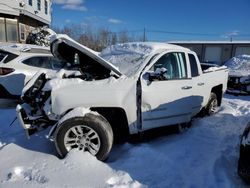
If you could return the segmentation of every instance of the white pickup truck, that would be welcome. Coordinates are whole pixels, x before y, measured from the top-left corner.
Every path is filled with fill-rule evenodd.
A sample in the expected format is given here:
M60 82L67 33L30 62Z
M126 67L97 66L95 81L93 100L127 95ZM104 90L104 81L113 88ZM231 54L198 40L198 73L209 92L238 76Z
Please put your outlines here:
M56 35L52 37L51 48L52 54L56 57L72 64L73 71L60 70L56 75L40 72L25 86L22 96L23 103L17 106L17 113L19 121L29 136L39 130L51 126L49 136L55 143L59 155L64 156L73 148L89 152L100 160L105 160L112 148L113 140L125 137L130 134L137 134L149 129L171 125L179 125L189 121L199 112L210 114L214 113L217 107L221 104L222 96L226 89L228 70L224 67L212 67L203 65L207 69L203 71L195 52L179 46L162 43L132 43L120 44L108 47L100 53L95 52L64 35Z

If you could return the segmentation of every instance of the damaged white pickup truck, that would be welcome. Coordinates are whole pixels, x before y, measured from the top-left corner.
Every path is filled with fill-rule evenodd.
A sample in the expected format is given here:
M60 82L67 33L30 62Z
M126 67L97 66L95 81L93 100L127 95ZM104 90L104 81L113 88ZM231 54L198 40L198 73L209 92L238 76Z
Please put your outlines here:
M23 103L17 106L17 113L19 121L29 136L35 132L50 126L49 138L55 142L56 149L60 155L64 156L73 148L89 152L100 160L105 160L110 152L114 139L121 139L130 134L136 134L149 129L176 124L177 125L190 121L192 117L201 111L208 114L214 113L217 107L221 104L222 96L226 89L228 70L224 67L211 67L204 65L205 71L201 66L195 52L179 46L161 43L132 43L120 44L108 47L100 53L95 52L80 44L65 35L54 35L51 44L51 50L53 55L58 58L71 63L73 71L60 70L55 76L48 73L39 73L25 86L22 96Z

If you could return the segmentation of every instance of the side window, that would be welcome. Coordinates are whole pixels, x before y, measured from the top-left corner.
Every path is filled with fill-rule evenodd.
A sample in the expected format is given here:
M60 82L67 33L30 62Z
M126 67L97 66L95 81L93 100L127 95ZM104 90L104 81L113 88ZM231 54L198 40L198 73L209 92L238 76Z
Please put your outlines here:
M50 63L52 67L52 69L57 69L55 70L63 68L66 63L67 62L60 61L59 59L52 57L50 57Z
M29 0L29 5L32 6L33 2L32 1L34 0Z
M189 59L190 63L191 71L191 76L194 77L199 76L198 67L197 62L194 55L192 54L188 54Z
M40 12L41 8L41 0L37 0L37 8Z
M48 1L46 0L44 2L45 13L47 16L48 12Z
M29 58L23 61L24 64L31 66L38 67L42 68L51 69L50 59L49 58L51 57L32 57L30 58Z
M156 78L157 78L157 74L160 74L161 78L159 79L154 79L155 80L171 80L187 78L187 72L186 63L185 54L181 52L171 52L173 53L168 53L164 55L152 66L150 70L156 75Z

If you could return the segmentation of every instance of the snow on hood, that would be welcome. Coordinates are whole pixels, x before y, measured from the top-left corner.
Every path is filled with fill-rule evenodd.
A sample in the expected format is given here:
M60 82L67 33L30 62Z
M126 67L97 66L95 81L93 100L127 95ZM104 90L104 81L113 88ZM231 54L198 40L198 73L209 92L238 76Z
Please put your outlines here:
M100 84L105 85L107 84L108 85L111 83L117 82L117 81L114 77L110 77L106 79L93 81L89 82L90 81L85 81L79 78L62 79L61 77L56 76L51 79L52 80L47 81L43 89L43 91L57 90L58 89L69 86L76 85L76 86L81 83L88 84L92 84L90 85L96 84L96 85Z
M111 63L115 66L118 67L121 72L127 76L132 76L137 72L141 69L140 68L145 66L145 63L147 63L146 59L151 56L157 53L159 53L165 50L182 49L188 50L188 49L175 45L163 43L143 42L136 42L132 43L127 43L114 45L110 46L103 50L100 54L100 56Z
M235 57L234 57L227 61L225 64L228 68L229 70L229 75L232 76L240 76L238 77L246 76L250 75L250 55L240 55Z
M101 66L104 71L108 71L107 70L111 71L118 76L122 75L118 69L113 65L98 55L98 52L96 52L90 49L85 46L80 44L66 35L60 34L56 35L51 36L51 51L54 56L70 63L74 63L75 61L75 54L77 53L79 57L80 63L80 65L85 66L93 66L98 67L99 70Z

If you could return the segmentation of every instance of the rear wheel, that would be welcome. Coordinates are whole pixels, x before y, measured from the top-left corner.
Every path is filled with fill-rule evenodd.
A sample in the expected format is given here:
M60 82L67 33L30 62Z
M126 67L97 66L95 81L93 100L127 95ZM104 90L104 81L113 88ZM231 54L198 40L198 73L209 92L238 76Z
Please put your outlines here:
M99 115L87 114L83 117L74 117L67 120L60 124L58 128L56 137L55 142L58 153L63 157L72 149L78 149L85 152L86 151L95 156L102 161L106 159L112 147L113 141L113 134L112 129L110 125L105 118Z
M209 116L215 114L217 112L218 106L218 102L217 95L215 93L211 92L209 100L207 106L205 108L205 114Z

